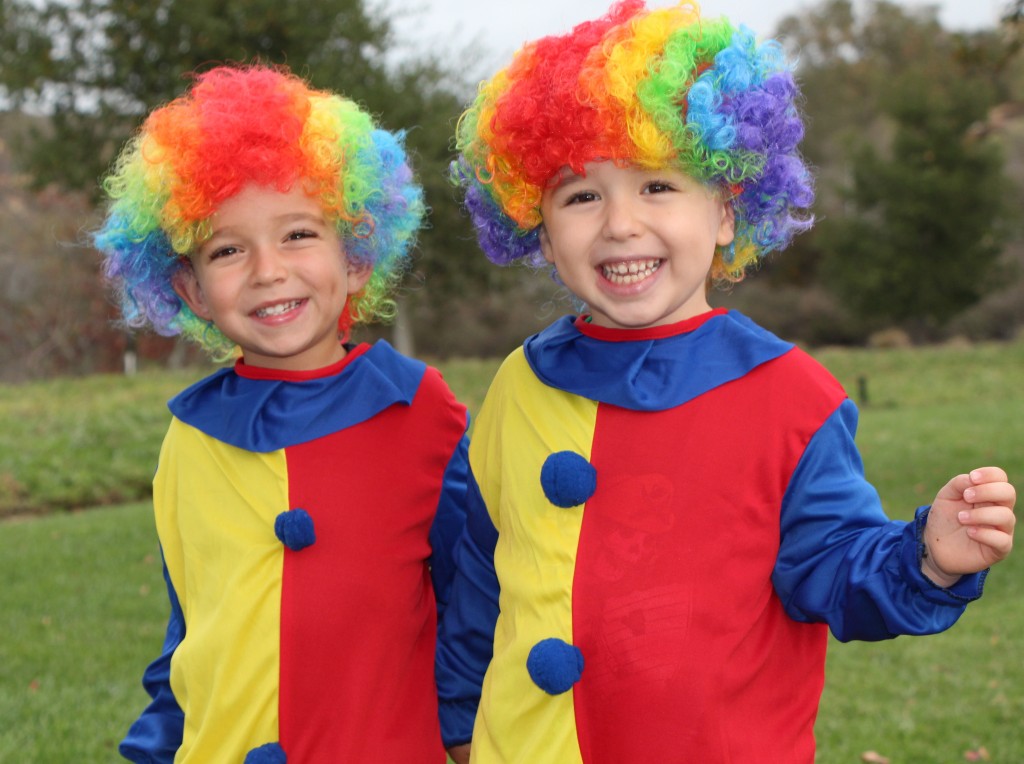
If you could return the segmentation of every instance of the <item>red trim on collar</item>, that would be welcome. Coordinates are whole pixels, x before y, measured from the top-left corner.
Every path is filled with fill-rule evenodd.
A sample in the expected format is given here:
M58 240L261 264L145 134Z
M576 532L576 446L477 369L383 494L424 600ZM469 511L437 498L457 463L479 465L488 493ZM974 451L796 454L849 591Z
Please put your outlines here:
M308 370L287 370L275 369L245 364L244 359L237 359L234 368L235 373L244 378L258 380L291 381L289 382L305 381L327 377L337 374L355 358L366 352L371 346L366 343L361 343L347 352L343 358L336 362L323 368Z
M580 315L573 324L583 335L596 339L612 342L621 342L663 339L691 332L698 328L711 318L728 312L726 308L717 308L712 310L675 323L637 329L628 329L612 328L594 325L585 320L589 314Z

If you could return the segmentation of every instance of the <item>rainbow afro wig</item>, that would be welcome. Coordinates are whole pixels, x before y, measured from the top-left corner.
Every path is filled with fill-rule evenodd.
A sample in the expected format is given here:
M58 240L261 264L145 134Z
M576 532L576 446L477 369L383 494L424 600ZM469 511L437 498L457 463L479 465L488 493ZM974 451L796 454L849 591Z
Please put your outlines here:
M716 253L712 277L735 282L764 254L782 248L812 224L813 180L797 149L804 129L796 103L799 93L779 42L757 42L752 32L722 19L703 20L695 3L649 11L642 0L617 2L604 17L578 25L569 34L542 38L518 50L509 66L481 85L475 101L461 117L456 137L459 158L451 165L454 180L465 188L465 203L486 256L498 265L521 261L542 265L538 236L541 196L565 166L582 175L587 162L604 160L646 169L677 168L731 199L737 221L735 242Z
M107 216L93 240L104 257L104 273L116 289L125 323L135 328L149 326L162 335L182 335L197 342L218 359L228 358L234 346L214 325L197 317L174 291L172 283L179 269L190 267L187 259L210 234L210 219L221 203L251 183L285 192L298 183L313 198L318 199L329 220L335 223L349 262L373 266L372 276L363 290L352 296L338 325L343 335L351 324L393 317L396 306L390 296L405 272L410 248L425 214L421 187L415 183L402 144L403 136L376 128L371 117L349 100L329 92L316 90L285 69L254 65L243 67L217 67L198 76L189 92L151 113L123 150L103 186L110 199Z

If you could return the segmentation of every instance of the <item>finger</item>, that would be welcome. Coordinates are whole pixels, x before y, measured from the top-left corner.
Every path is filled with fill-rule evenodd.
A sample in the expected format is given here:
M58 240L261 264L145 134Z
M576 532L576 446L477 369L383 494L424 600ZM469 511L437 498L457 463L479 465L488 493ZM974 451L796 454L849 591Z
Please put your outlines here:
M1000 482L1008 482L1008 478L1006 472L998 467L990 466L973 469L968 475L972 484L977 485L985 483Z
M972 541L991 550L999 559L1003 559L1011 552L1013 544L1013 537L1009 534L999 530L985 526L968 528L968 533Z
M976 487L972 480L971 474L965 473L951 478L939 491L936 498L954 501L962 500L965 492L972 487Z
M958 513L957 518L962 525L970 527L987 526L1011 534L1015 526L1016 518L1013 512L1006 507L997 505L984 506L969 510L964 510Z
M963 500L974 505L993 504L998 504L1013 508L1015 503L1016 495L1014 487L1006 482L991 482L978 485L972 485L963 490Z

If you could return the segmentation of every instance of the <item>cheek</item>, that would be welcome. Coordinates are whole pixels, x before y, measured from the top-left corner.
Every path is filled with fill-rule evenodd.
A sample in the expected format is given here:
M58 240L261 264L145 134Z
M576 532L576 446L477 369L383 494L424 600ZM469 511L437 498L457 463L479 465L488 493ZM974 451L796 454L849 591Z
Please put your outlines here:
M207 278L198 280L198 292L200 299L208 305L214 305L227 299L226 295L233 291L229 283L223 278Z

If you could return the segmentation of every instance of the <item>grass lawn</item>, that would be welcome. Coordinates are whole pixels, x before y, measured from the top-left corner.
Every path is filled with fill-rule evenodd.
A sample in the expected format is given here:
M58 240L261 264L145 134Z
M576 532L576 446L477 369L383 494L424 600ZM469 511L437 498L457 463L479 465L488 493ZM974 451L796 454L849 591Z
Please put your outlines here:
M140 684L141 670L160 648L166 615L166 601L148 502L0 521L0 762L89 764L116 760L116 743L147 700ZM895 764L926 764L968 761L1024 763L1024 546L993 571L984 596L946 635L830 646L828 676L818 726L819 762L857 764L865 752L877 751ZM1011 345L917 349L909 351L826 351L817 354L854 395L865 377L870 402L862 408L859 441L868 473L891 515L906 518L955 472L986 463L1002 464L1020 485L1024 477L1024 342ZM143 375L131 381L114 377L0 388L0 499L17 495L20 506L41 511L47 502L33 503L36 489L50 497L58 494L51 482L63 485L55 506L76 506L94 495L118 499L117 486L94 488L91 477L113 463L125 483L146 485L167 417L162 401L186 382L181 376ZM477 409L496 361L442 363L445 378L472 409Z
M0 761L37 764L108 762L118 760L116 744L147 699L140 683L142 669L159 652L167 615L166 597L149 505L135 504L0 523L0 612L4 623L0 637Z
M56 508L73 508L143 499L148 496L162 436L171 418L164 402L205 372L197 369L173 373L145 373L132 377L101 375L78 379L56 379L32 384L0 386L0 517L11 513L44 512Z

